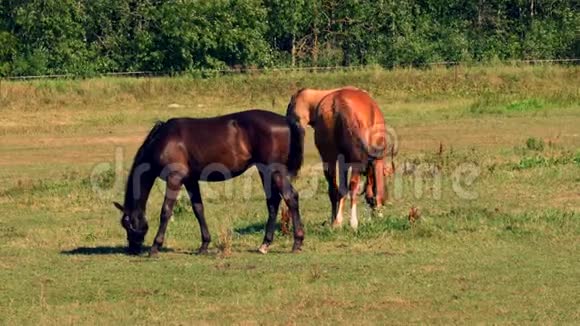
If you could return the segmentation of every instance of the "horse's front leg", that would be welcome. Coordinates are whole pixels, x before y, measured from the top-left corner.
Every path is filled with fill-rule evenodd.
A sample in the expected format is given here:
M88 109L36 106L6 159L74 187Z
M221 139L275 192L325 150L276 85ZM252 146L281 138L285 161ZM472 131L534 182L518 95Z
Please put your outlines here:
M336 218L333 224L334 227L342 227L343 217L344 204L349 193L349 189L347 186L347 180L348 176L349 166L345 161L345 157L341 154L338 161L338 179L339 179L337 195L338 209L337 213Z
M167 179L166 192L165 197L160 216L160 223L158 231L156 235L152 246L150 250L150 256L154 256L157 255L165 240L165 235L169 221L173 213L174 206L178 197L180 189L182 185L181 177L176 175L170 175Z
M324 173L326 179L328 183L328 195L331 205L331 224L339 223L338 224L342 223L342 208L338 210L339 195L339 191L338 187L336 183L336 160L331 160L326 162L327 165L325 166Z
M363 190L365 194L365 199L367 203L373 209L376 205L375 190L376 184L374 176L375 172L374 165L372 162L368 164L367 169L367 174L366 172L367 177L365 185Z
M188 191L194 213L198 221L200 227L202 240L202 244L198 250L198 254L206 254L208 251L208 247L211 240L211 236L209 232L204 214L204 209L198 180L193 180L185 183L186 188Z

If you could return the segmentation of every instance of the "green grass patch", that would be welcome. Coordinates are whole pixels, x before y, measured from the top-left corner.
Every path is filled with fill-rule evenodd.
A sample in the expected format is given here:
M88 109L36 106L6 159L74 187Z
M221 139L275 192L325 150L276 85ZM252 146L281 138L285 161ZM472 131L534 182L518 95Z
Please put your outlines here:
M504 106L503 109L508 112L532 112L541 110L545 108L546 104L542 101L537 99L532 98L528 99L517 101L512 102Z
M468 112L475 115L488 114L502 115L503 114L510 114L533 113L542 111L565 104L556 99L544 98L546 99L528 98L514 100L510 100L509 97L502 96L498 94L484 94L481 98L477 100L468 107Z
M540 167L554 167L559 165L563 165L572 164L580 168L580 152L572 153L573 152L568 152L558 156L547 157L539 155L527 156L522 157L518 163L512 165L513 169L520 170L535 168Z

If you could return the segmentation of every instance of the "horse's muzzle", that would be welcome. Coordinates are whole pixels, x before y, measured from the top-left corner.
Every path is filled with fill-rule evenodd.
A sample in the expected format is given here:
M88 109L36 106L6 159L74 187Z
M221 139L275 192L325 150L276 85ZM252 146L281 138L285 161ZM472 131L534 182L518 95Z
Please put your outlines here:
M142 243L134 242L129 242L129 244L127 248L127 253L130 255L138 255L142 252L143 248L142 247Z
M372 208L378 207L377 206L377 201L375 197L369 197L365 196L365 199L368 205Z
M142 251L142 244L143 244L146 232L140 232L132 230L128 230L127 233L128 246L127 251L129 254L134 255L140 254Z

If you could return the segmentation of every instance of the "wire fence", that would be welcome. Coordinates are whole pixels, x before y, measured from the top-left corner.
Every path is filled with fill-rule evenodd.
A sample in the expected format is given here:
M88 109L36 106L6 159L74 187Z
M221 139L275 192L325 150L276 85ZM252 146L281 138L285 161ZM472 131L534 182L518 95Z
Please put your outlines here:
M329 71L359 70L368 68L372 66L360 65L355 65L351 66L332 66L314 67L310 66L304 67L266 67L262 68L252 67L190 70L181 73L157 71L112 72L91 74L87 75L71 74L57 74L41 75L19 76L11 76L3 77L4 80L23 80L46 79L63 79L122 76L123 77L156 77L171 76L187 74L198 74L202 75L259 73L293 71L309 71L314 72ZM499 61L500 64L509 64L513 65L518 64L576 64L580 62L580 58L570 58L568 59L538 59L516 60ZM394 65L385 68L394 68L399 67L403 68L422 67L473 65L478 63L458 61L441 61L439 62L433 62L417 64L399 65Z

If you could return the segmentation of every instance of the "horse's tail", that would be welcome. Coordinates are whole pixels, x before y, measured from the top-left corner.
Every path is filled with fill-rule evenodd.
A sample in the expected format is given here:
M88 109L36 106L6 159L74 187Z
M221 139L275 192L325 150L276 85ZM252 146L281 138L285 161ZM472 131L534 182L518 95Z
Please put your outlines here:
M373 160L383 158L386 156L387 150L387 137L385 133L380 131L368 130L361 130L358 128L356 128L353 133L353 138L356 139L363 150L369 157L369 160ZM379 137L383 139L377 144L375 141Z
M288 171L291 177L296 177L301 167L303 162L304 140L304 136L305 132L303 128L297 120L292 118L286 118L290 129L290 149L287 164Z

